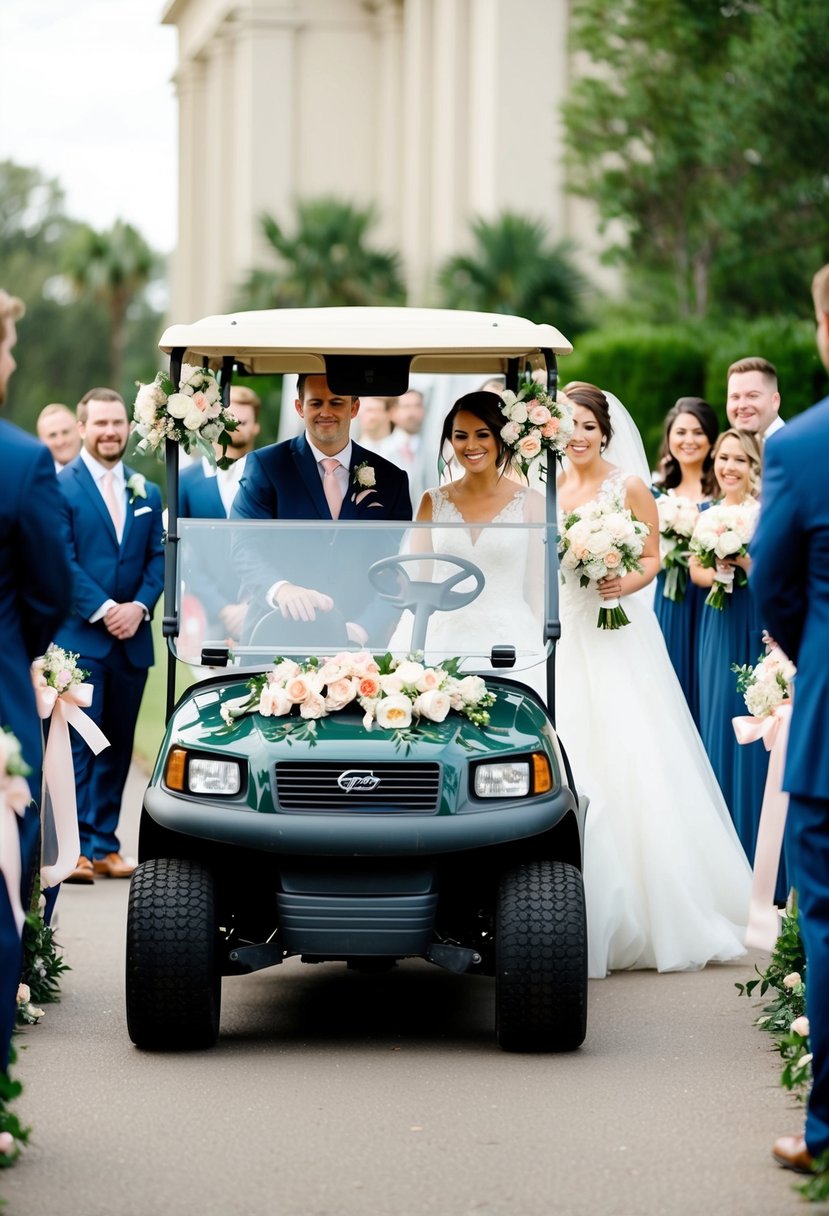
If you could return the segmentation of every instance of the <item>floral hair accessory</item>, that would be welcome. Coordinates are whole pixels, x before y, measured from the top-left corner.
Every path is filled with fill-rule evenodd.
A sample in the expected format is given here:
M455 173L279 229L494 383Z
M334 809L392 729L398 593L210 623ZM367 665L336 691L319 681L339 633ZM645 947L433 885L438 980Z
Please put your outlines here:
M530 380L522 387L518 394L506 389L501 395L503 403L501 409L507 420L500 433L501 439L512 454L512 460L526 478L532 465L545 452L553 452L558 459L562 457L573 432L572 408L566 397L559 395L556 400L536 381ZM541 480L547 473L543 463L540 467Z
M135 473L130 476L126 483L126 487L130 492L131 495L129 500L130 506L138 499L147 499L146 483L146 479L142 473Z
M180 382L177 389L166 373L159 372L152 383L139 385L134 407L135 428L142 437L136 451L154 450L163 459L165 440L170 437L189 454L197 449L214 464L224 468L230 463L225 456L217 460L212 444L218 443L225 452L232 431L238 426L237 421L221 403L221 391L212 369L182 364Z

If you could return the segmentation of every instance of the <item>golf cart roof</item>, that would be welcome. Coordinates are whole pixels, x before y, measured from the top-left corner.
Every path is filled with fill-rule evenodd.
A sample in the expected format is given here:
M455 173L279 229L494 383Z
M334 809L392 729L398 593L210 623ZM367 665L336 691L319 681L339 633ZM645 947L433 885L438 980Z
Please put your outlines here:
M544 365L544 350L558 355L572 352L572 346L555 327L508 315L451 310L410 308L341 307L253 311L207 317L190 324L167 327L158 345L164 353L183 350L185 363L206 361L215 369L230 355L250 374L285 373L325 373L327 356L385 355L406 358L411 372L482 372L506 374L509 360Z

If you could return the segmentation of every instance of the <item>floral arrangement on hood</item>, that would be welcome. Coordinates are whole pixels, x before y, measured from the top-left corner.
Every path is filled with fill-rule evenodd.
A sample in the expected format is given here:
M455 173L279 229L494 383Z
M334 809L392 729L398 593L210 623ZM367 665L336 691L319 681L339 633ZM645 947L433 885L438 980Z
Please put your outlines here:
M134 419L137 431L142 437L137 446L137 452L155 451L162 460L167 438L173 439L189 454L198 451L220 467L226 467L230 463L224 456L218 461L212 444L218 444L226 451L230 432L236 429L237 422L222 404L221 390L212 369L186 364L182 364L180 383L177 388L165 372L159 372L151 384L140 384L134 405Z
M386 731L408 730L421 719L440 724L452 711L461 714L480 727L489 724L489 709L497 700L481 677L474 675L458 676L459 659L452 659L433 667L424 666L415 656L400 661L387 654L377 658L366 652L340 654L326 658L313 657L302 662L277 657L272 670L249 681L250 697L223 706L220 712L227 726L245 714L258 713L267 717L284 717L295 715L312 722L357 703L364 712L363 725L368 731L375 725Z
M528 381L516 395L510 389L502 392L502 412L507 420L499 435L512 454L513 464L527 477L532 466L545 452L551 452L560 460L573 433L572 408L567 398L560 393L555 401L544 387L535 381ZM543 462L539 470L542 481L547 471Z

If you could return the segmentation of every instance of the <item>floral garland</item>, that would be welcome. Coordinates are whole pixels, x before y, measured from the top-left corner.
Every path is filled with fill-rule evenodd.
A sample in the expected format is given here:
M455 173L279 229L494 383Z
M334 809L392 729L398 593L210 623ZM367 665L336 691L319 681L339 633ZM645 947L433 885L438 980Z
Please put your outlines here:
M364 710L363 726L369 732L375 724L388 731L406 731L420 719L441 723L451 711L461 714L480 727L488 725L490 708L497 700L482 678L474 675L457 676L460 659L452 659L433 667L424 666L415 656L399 661L388 654L376 658L367 652L345 653L326 658L312 657L300 663L280 657L276 659L272 670L248 681L249 697L223 706L220 712L228 727L241 716L255 712L268 717L288 717L296 712L313 728L316 721L356 703Z
M236 429L237 421L222 404L221 391L213 370L183 363L178 389L165 372L159 372L151 384L140 384L134 405L135 428L142 437L137 447L138 452L155 451L162 460L166 439L173 439L189 454L197 450L220 467L227 467L227 458L217 459L212 445L217 442L225 451L229 442L229 433Z
M518 394L506 389L501 395L503 403L501 409L507 420L500 433L501 438L512 453L512 462L527 477L532 466L544 452L552 452L556 457L561 458L572 436L574 423L570 404L563 395L556 400L537 382L531 380L522 387ZM547 473L543 462L539 470L542 481Z

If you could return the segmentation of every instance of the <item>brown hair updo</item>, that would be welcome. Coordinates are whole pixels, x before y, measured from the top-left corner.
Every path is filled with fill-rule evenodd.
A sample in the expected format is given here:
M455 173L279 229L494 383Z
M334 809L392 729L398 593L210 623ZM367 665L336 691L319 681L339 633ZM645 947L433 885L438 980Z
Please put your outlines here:
M605 394L596 386L587 382L573 381L566 385L563 391L570 401L589 409L594 415L601 431L605 446L610 442L613 432L610 416L610 408Z

